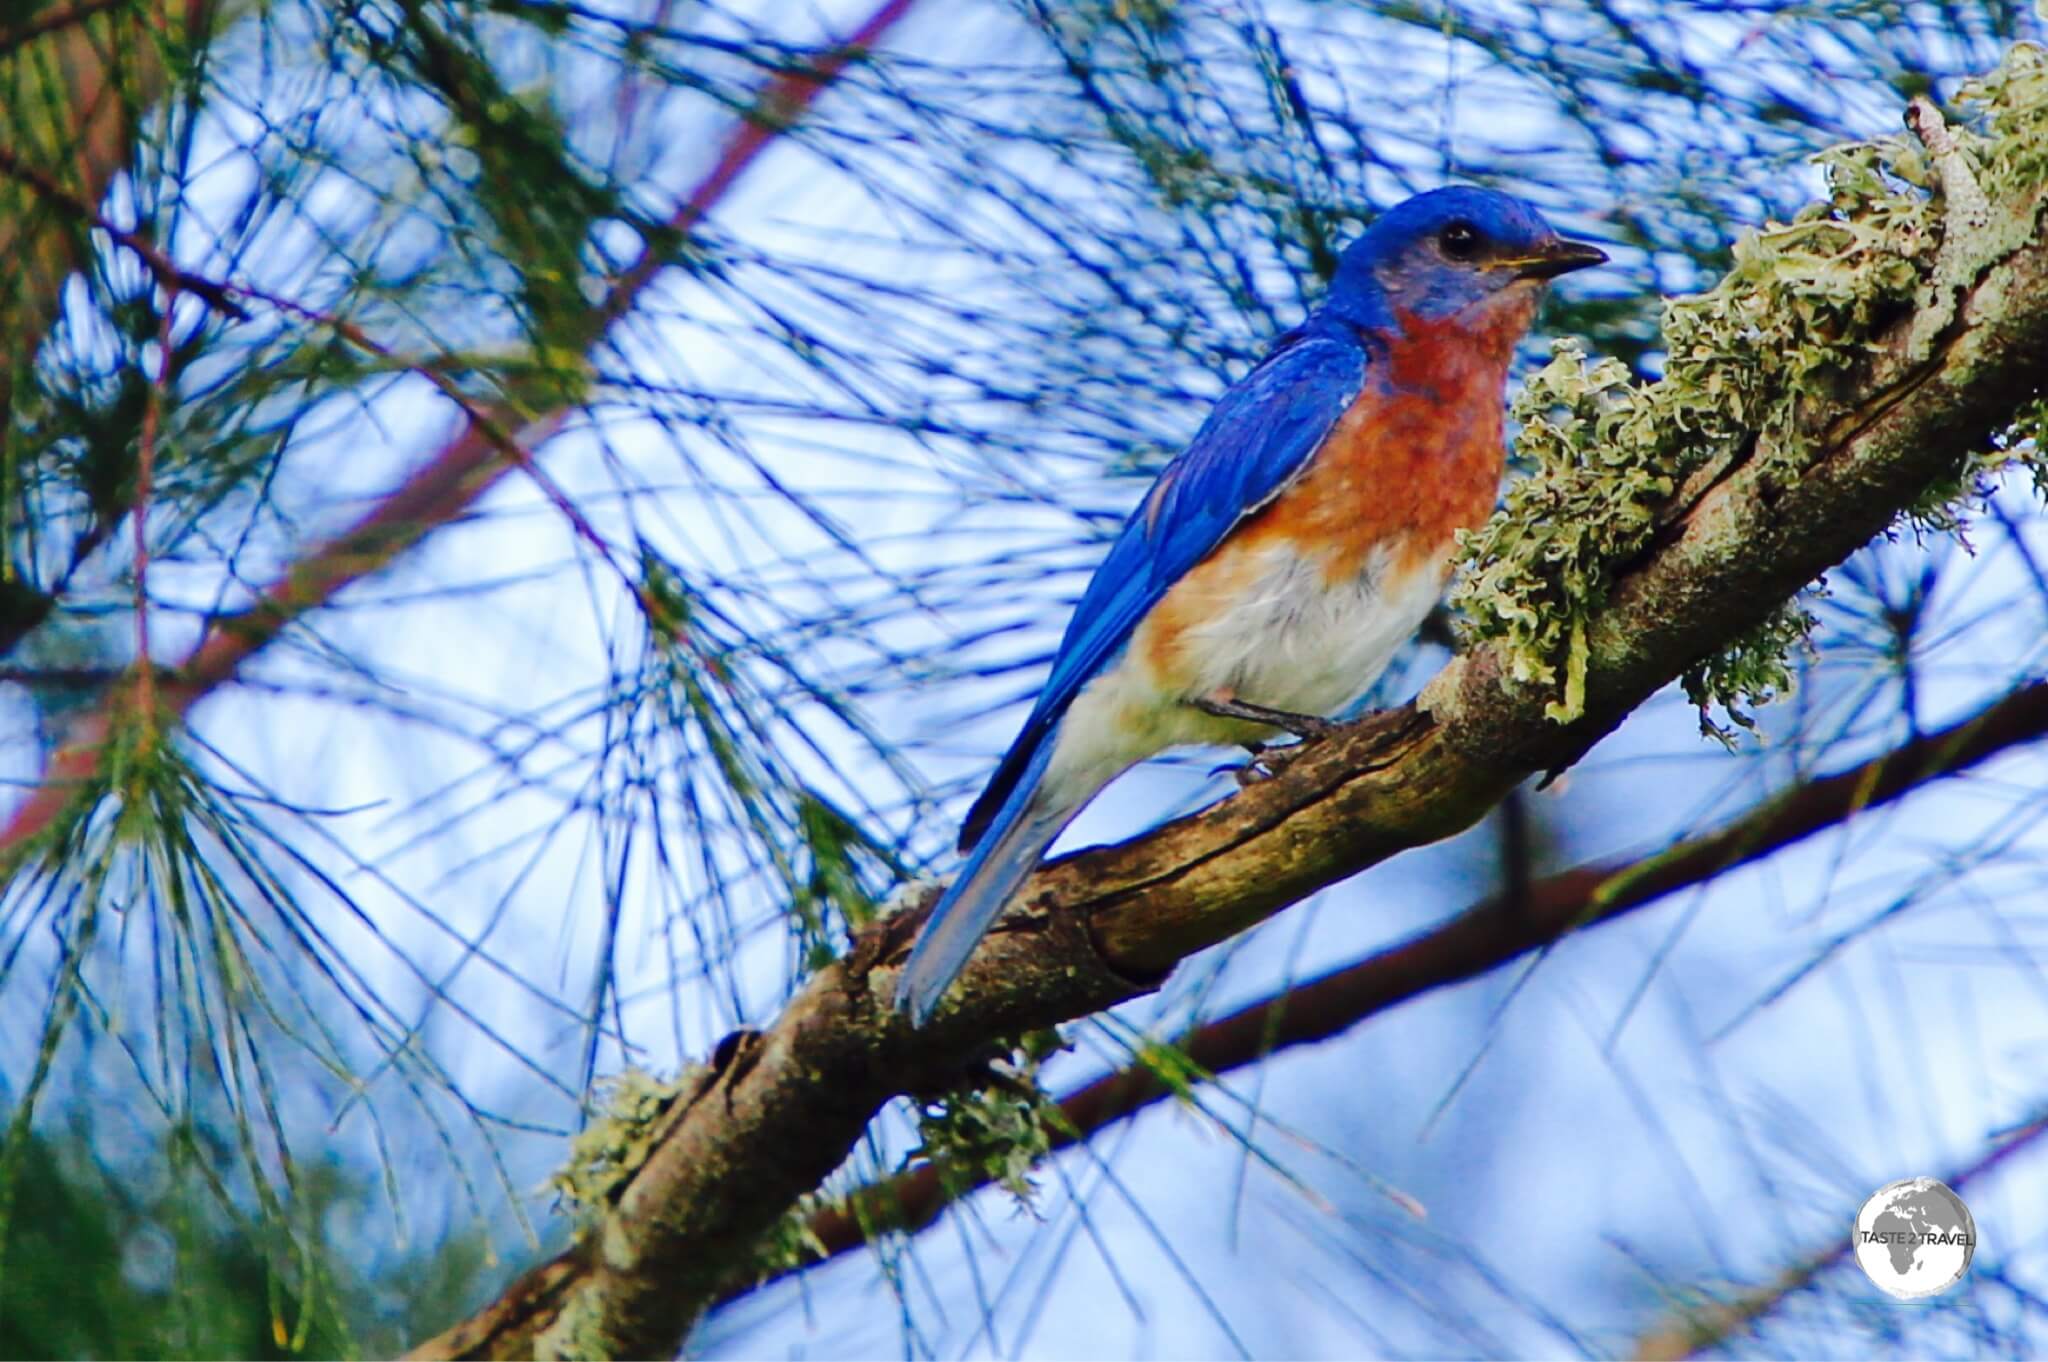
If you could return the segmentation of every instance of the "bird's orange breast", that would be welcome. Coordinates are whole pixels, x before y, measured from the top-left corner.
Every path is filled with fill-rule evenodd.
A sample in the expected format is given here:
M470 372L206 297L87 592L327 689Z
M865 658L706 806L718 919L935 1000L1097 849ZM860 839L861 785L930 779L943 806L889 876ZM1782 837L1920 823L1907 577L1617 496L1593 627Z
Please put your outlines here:
M1454 531L1479 525L1495 504L1504 464L1503 398L1512 348L1528 319L1504 307L1475 325L1406 319L1401 338L1387 347L1385 380L1371 383L1340 419L1300 479L1232 536L1250 549L1280 537L1319 554L1327 577L1333 581L1357 575L1377 549L1389 552L1388 568L1401 575L1447 555Z
M1176 679L1191 668L1186 640L1247 592L1269 567L1272 549L1287 548L1319 567L1324 581L1336 588L1376 569L1389 583L1406 582L1417 572L1434 573L1440 588L1455 531L1478 526L1494 507L1504 466L1503 398L1514 346L1526 330L1536 302L1533 289L1524 296L1509 295L1478 315L1437 323L1404 316L1398 337L1383 350L1385 366L1340 418L1301 476L1276 499L1236 528L1217 550L1173 586L1137 632L1133 644L1157 677Z

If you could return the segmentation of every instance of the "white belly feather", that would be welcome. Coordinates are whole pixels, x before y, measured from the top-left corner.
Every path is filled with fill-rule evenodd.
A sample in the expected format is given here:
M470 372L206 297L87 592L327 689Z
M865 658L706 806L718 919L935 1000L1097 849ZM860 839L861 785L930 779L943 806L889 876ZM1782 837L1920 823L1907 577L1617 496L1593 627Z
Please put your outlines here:
M1396 577L1384 550L1369 559L1363 572L1334 586L1326 584L1321 565L1281 541L1263 546L1243 589L1180 634L1179 665L1171 677L1159 675L1143 649L1130 649L1077 695L1063 721L1044 785L1054 800L1079 804L1132 764L1176 746L1249 742L1273 736L1273 730L1207 715L1187 703L1199 697L1223 695L1274 709L1321 716L1336 714L1357 700L1376 681L1402 643L1412 635L1442 594L1447 564L1429 563Z
M1384 552L1371 556L1361 574L1332 586L1325 583L1322 567L1283 542L1265 546L1250 590L1182 635L1195 696L1229 693L1241 700L1276 709L1321 716L1333 714L1353 703L1376 681L1400 645L1415 631L1442 593L1443 577L1432 566L1394 578Z

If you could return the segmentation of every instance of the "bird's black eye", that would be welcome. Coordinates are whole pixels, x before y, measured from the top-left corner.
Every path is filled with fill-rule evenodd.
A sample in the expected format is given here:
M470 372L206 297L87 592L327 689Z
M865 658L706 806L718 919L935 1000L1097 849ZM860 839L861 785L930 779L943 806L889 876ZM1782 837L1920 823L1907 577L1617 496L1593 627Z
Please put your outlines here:
M1478 255L1481 245L1481 236L1472 224L1462 221L1454 221L1443 228L1438 237L1438 246L1444 256L1453 261L1470 261Z

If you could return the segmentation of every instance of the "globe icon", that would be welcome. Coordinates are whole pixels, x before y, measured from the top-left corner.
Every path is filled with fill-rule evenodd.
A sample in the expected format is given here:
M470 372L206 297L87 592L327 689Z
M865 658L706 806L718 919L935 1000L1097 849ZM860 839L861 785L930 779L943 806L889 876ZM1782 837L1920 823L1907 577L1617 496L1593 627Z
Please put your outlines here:
M1855 1260L1874 1284L1898 1300L1924 1300L1950 1288L1963 1277L1973 1258L1976 1241L1975 1223L1965 1203L1948 1187L1935 1179L1923 1177L1891 1182L1865 1201L1855 1220L1853 1236Z

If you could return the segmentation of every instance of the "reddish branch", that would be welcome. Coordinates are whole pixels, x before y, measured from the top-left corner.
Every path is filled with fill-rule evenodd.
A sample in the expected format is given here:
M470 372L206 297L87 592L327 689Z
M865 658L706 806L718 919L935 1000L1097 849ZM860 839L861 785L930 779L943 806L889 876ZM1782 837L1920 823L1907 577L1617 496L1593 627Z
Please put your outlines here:
M44 206L54 210L76 227L88 227L106 234L113 243L134 255L168 295L183 291L195 293L217 309L244 321L250 315L232 296L228 287L184 269L142 233L125 229L94 208L98 192L74 193L51 175L34 166L12 150L0 144L0 175L30 190Z
M0 32L0 58L31 42L82 23L94 16L129 4L132 0L75 0L71 3L55 6L32 18Z
M2033 682L1966 720L1842 772L1792 788L1722 829L1637 861L1582 866L1529 884L1519 895L1489 900L1404 942L1201 1026L1180 1039L1178 1048L1195 1072L1216 1076L1261 1062L1277 1051L1329 1039L1392 1007L1443 986L1472 979L1584 926L1633 911L1904 796L1931 780L1954 774L2016 746L2048 736L2048 682ZM992 1181L986 1174L925 1164L813 1214L808 1225L825 1261L859 1248L878 1230L916 1231L934 1222L947 1205ZM1066 1128L1053 1134L1054 1151L1068 1147L1178 1091L1156 1068L1140 1064L1103 1076L1058 1103ZM748 1292L774 1277L731 1284L726 1300Z
M436 530L460 516L517 464L505 455L501 430L510 429L519 449L530 450L560 429L571 409L561 406L521 419L505 408L471 416L462 433L352 526L298 562L247 611L221 620L159 693L164 720L180 719L302 615L333 600L340 591L384 567ZM848 39L825 50L803 67L781 73L766 83L755 105L729 130L715 165L685 197L666 223L673 241L694 230L773 140L795 122L848 66L868 52L911 8L915 0L885 0ZM44 779L0 832L0 871L11 871L25 849L52 826L98 769L101 749L114 717L110 707L81 723L77 739L53 755ZM590 311L580 346L594 346L609 327L631 309L672 255L650 243Z
M159 96L167 82L162 63L163 40L177 36L160 28L154 37L143 36L151 16L166 24L174 12L188 37L204 34L214 16L214 0L187 0L158 8L155 15L123 14L130 0L74 0L0 31L0 60L9 63L0 127L12 165L72 200L97 205L116 176L130 163L136 114ZM55 315L64 276L76 265L81 240L72 210L45 202L59 210L55 222L11 204L9 217L0 223L0 244L15 272L17 290L1 323L10 343L34 345ZM51 70L62 74L55 84L45 78Z
M1810 1287L1821 1274L1852 1256L1854 1243L1847 1235L1786 1269L1765 1285L1728 1299L1709 1302L1641 1338L1633 1354L1644 1362L1677 1362L1723 1343L1769 1315L1792 1296ZM1952 1189L1963 1190L1985 1178L2022 1153L2039 1148L2048 1133L2048 1114L2041 1114L1999 1134L1977 1159L1942 1178Z
M60 307L63 288L88 252L88 228L100 228L134 251L171 288L177 274L148 242L107 223L95 210L117 175L132 162L136 118L168 85L163 56L181 40L199 44L215 16L213 0L160 0L146 12L132 0L76 0L0 30L0 174L17 192L0 191L0 256L9 266L0 279L0 420L8 418L16 378L31 367ZM49 615L61 586L47 591L15 577L17 564L0 562L0 655L8 652ZM99 517L73 546L73 568L106 541L119 517Z

